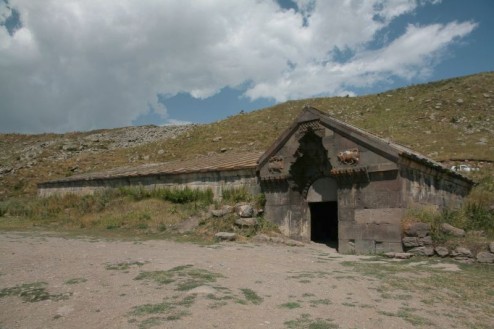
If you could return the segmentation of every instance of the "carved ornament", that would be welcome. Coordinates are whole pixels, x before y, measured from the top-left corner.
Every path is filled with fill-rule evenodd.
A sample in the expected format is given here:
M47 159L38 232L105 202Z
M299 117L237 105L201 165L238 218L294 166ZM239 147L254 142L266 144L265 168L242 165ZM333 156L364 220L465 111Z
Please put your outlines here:
M281 156L274 156L268 160L268 171L271 173L282 173L284 169L284 158Z
M342 151L338 153L337 158L340 164L349 165L356 165L359 163L360 159L360 152L358 148L354 148L348 150Z

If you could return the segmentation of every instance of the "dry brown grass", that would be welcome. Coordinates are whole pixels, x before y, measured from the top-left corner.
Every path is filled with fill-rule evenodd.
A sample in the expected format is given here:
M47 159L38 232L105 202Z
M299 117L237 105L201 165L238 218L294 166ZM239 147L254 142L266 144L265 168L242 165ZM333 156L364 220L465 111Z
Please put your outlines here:
M211 124L198 126L174 139L167 139L132 148L124 149L69 153L66 159L53 161L47 159L60 150L62 139L75 139L90 133L45 134L39 135L0 134L0 166L13 166L18 162L28 163L18 151L40 143L51 141L31 167L25 166L14 173L0 177L0 199L14 196L35 194L38 182L71 175L76 167L78 172L97 171L122 166L189 158L226 148L228 152L247 151L264 151L293 121L306 103L344 121L383 137L408 146L437 160L453 162L458 159L485 160L494 161L494 73L483 73L475 75L402 88L379 94L359 97L344 97L316 98L286 102L269 108L233 116ZM222 136L221 142L213 142L213 138Z

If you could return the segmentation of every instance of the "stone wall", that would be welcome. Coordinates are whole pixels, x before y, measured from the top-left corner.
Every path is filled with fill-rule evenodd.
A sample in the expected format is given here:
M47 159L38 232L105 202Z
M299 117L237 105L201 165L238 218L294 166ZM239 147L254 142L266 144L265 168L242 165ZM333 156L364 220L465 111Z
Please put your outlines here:
M109 178L105 179L80 180L51 182L40 184L38 188L38 195L44 197L52 195L60 195L71 193L80 195L89 194L108 188L116 188L124 186L142 186L149 189L162 188L183 188L188 187L192 189L198 189L203 190L212 189L215 199L221 199L223 190L239 188L245 188L253 194L257 194L261 192L259 183L254 169L244 169L240 170L209 172L198 172L168 175L157 175Z

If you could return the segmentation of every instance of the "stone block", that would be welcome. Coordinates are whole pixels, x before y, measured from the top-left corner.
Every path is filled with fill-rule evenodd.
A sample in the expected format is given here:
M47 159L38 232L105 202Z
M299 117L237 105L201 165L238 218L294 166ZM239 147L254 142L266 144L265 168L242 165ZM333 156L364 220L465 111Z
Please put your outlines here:
M412 223L405 227L404 232L406 236L413 237L424 237L430 234L430 224L418 222L416 223Z
M489 249L491 253L494 253L494 242L490 242L489 245Z
M434 249L437 255L441 257L445 257L449 255L449 251L447 247L439 246Z
M446 223L442 223L440 227L441 232L454 236L459 237L464 237L465 235L465 231L462 229L457 228L451 225Z
M420 246L417 237L404 237L402 240L403 245L407 248L412 248Z
M480 263L494 263L494 253L483 251L484 252L479 252L476 257L477 261Z
M243 227L253 227L257 225L258 223L256 218L239 218L235 220L235 224L238 226Z
M418 256L430 256L434 255L434 249L430 247L420 246L422 247L418 247L408 250L408 252Z
M233 241L236 239L236 235L235 233L225 232L219 232L215 234L215 238L218 240L225 241Z
M450 253L452 257L465 257L469 258L473 257L472 253L471 252L468 248L462 247L458 247L452 251Z

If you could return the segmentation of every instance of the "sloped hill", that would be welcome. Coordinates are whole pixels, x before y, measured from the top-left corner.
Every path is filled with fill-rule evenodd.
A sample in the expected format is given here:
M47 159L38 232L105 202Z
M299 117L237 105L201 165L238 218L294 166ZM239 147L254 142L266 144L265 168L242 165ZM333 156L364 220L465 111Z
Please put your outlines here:
M304 106L308 104L337 118L382 137L407 146L438 161L494 161L494 73L490 72L402 88L378 94L355 97L314 98L287 102L268 108L244 114L239 114L211 124L182 127L133 127L82 133L30 135L9 134L0 135L0 199L14 195L35 193L36 182L63 177L77 173L96 171L120 166L189 158L213 152L263 151L288 127ZM120 133L138 138L152 130L152 137L136 143L131 137L119 144L112 136ZM133 134L129 132L136 130L140 132Z

